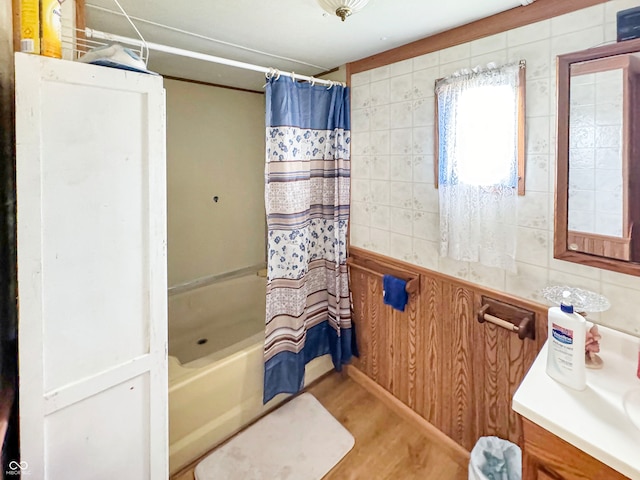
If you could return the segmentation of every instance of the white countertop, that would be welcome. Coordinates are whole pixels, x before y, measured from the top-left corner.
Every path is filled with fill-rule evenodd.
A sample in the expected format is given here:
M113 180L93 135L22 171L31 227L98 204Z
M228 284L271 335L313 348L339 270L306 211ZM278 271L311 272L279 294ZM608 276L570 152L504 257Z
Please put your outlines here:
M604 327L599 327L602 338L600 342L601 351L599 355L605 363L601 370L587 370L587 388L582 391L575 391L557 382L546 374L547 344L542 349L514 396L512 407L516 412L619 472L635 480L640 479L640 425L636 427L626 414L623 405L623 396L629 391L640 390L640 379L636 378L639 339Z

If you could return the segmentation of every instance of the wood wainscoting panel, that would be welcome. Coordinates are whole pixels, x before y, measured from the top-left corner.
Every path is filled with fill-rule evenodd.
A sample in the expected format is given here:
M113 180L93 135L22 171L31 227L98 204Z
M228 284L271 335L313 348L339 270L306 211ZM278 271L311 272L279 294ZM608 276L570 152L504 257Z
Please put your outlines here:
M442 351L445 357L449 357L446 363L451 366L442 370L445 375L443 383L443 390L451 392L451 401L445 403L444 417L449 419L449 436L468 449L472 448L475 442L477 433L474 404L476 400L473 391L475 367L473 360L475 350L473 343L475 326L479 325L473 313L473 292L459 285L449 284L448 302L450 306L449 316L439 318L440 323L448 317L451 321L451 327L440 329L444 336L442 343L445 347Z
M417 387L416 366L417 359L416 354L416 335L417 319L420 308L420 298L418 292L409 294L409 300L403 313L392 309L392 327L393 331L390 352L393 359L392 373L393 377L391 392L405 404L413 408L415 407L415 391ZM387 310L391 307L385 306Z
M352 247L350 251L350 272L353 318L360 357L353 360L353 366L465 449L471 450L480 436L495 435L522 445L522 424L520 418L511 408L512 397L546 338L546 307L383 256ZM477 320L477 313L482 305L482 295L535 312L536 339L520 340L517 334L487 322L481 324ZM405 277L419 277L419 290L410 294L404 313L383 304L382 277L384 273L401 274Z
M371 273L355 265L350 265L353 316L369 319L367 323L357 322L355 328L360 356L352 361L355 366L407 405L413 408L416 404L417 340L416 330L420 299L419 292L411 293L404 312L397 311L384 304L382 276Z
M416 393L415 410L424 418L434 425L439 427L441 423L441 415L436 400L442 397L442 383L439 376L440 372L431 366L438 364L439 334L437 315L444 307L442 285L430 278L422 277L420 294L422 307L419 321L416 330L416 367L419 373L418 385L416 387Z
M371 314L370 307L367 303L368 293L368 277L364 271L358 268L351 267L349 270L349 275L351 302L351 310L352 318L367 319L367 328L363 325L364 321L352 322L358 348L359 356L352 359L352 364L361 371L372 378L371 370L372 356L376 350L371 344L372 339L371 336L373 320Z

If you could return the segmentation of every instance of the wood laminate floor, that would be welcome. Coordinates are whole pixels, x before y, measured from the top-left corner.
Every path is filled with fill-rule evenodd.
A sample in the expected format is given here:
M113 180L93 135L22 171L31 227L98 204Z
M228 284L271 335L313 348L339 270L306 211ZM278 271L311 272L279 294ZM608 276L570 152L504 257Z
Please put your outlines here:
M314 395L321 403L355 438L355 446L324 478L324 480L409 480L413 479L428 480L464 480L468 478L467 459L454 457L450 451L440 446L437 441L426 436L422 430L400 417L378 399L361 386L345 375L334 373L311 386L307 391ZM195 464L174 476L171 480L193 480Z

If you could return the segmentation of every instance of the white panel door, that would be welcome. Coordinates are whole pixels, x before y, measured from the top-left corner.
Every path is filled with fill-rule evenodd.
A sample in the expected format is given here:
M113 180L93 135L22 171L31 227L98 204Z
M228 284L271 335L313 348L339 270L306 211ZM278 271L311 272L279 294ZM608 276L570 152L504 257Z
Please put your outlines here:
M18 247L20 433L21 459L27 462L30 478L52 480L164 479L168 477L166 243L165 144L165 97L161 77L16 53L17 221Z

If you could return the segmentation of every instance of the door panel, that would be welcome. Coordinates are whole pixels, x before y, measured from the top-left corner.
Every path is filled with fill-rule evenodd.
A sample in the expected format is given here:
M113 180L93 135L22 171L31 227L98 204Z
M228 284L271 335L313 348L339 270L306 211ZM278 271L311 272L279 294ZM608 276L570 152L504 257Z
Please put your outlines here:
M16 53L17 198L21 455L34 479L159 479L168 477L167 394L165 127L164 92L160 77Z
M42 222L43 243L42 247L44 307L48 318L44 325L44 370L46 390L56 389L76 379L97 374L110 366L149 352L148 297L140 287L147 282L148 260L145 249L149 242L148 224L145 220L149 158L141 152L140 129L145 122L145 102L142 94L49 81L42 81L42 124L56 127L42 129L42 145L56 147L42 151ZM64 107L65 120L55 118ZM87 105L92 113L87 116Z
M90 396L76 403L70 408L61 409L47 416L45 421L47 478L56 479L81 479L85 480L131 478L150 479L150 462L148 445L150 428L148 411L149 375L146 373L106 390L101 394ZM127 435L126 439L121 435L124 431ZM67 440L61 442L61 437Z

